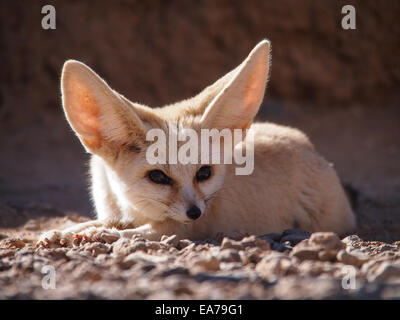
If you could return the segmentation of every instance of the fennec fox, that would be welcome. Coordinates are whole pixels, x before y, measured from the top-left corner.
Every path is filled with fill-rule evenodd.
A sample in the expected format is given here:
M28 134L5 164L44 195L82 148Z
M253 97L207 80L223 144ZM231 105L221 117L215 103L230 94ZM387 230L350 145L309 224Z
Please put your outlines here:
M45 246L58 241L63 243L82 236L106 238L131 237L137 234L149 239L158 240L163 235L177 234L179 238L200 239L214 236L218 233L245 232L258 235L296 227L313 232L328 230L341 234L349 231L355 227L355 218L335 171L329 163L317 153L305 134L295 129L269 123L252 123L263 99L270 66L270 42L265 40L257 45L239 66L194 97L162 108L152 108L132 102L112 89L95 73L83 63L71 60L64 64L61 83L63 105L67 120L85 148L92 155L90 165L92 195L97 213L97 220L86 222L63 231L51 231L42 235L38 243ZM235 175L234 164L150 164L145 155L150 143L146 138L146 133L151 129L161 129L168 136L170 123L178 123L181 127L194 129L197 133L202 129L253 129L254 171L248 175ZM246 144L247 136L239 143Z

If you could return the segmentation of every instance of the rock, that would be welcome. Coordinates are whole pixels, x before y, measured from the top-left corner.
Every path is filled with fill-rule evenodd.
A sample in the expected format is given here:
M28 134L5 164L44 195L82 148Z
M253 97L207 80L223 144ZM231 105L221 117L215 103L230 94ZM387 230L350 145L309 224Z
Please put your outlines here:
M220 251L217 257L220 262L241 262L241 259L239 254L237 250L233 249L224 249Z
M221 242L222 242L224 238L227 238L238 241L249 235L246 233L245 233L238 231L234 231L228 234L224 233L221 233L221 232L216 235L215 240L220 243Z
M98 242L93 242L95 243L90 243L85 245L85 249L83 250L90 252L93 257L96 257L101 254L107 253L109 250L107 246L103 244Z
M332 261L336 260L336 256L338 251L345 248L345 244L341 242L339 238L335 233L331 232L318 232L312 234L310 238L302 241L295 246L293 250L290 254L295 257L296 257L302 261L305 260L313 260Z
M325 250L329 250L332 249L337 250L344 249L345 245L335 233L331 232L315 232L317 233L313 233L309 239L309 243L320 247Z
M364 274L367 278L373 275L383 262L389 261L390 263L390 260L386 259L371 259L362 265L361 270L362 274Z
M319 249L313 246L300 245L301 243L296 246L290 254L292 256L297 258L301 261L306 260L319 260Z
M221 247L221 249L228 249L243 250L244 247L241 241L237 241L230 239L226 237L222 240Z
M337 251L338 250L333 249L331 250L323 250L319 251L318 255L318 259L322 261L329 261L333 262L336 261Z
M121 238L112 244L112 250L114 254L119 255L126 256L138 250L146 250L146 247L144 242L134 242L130 240L125 238ZM132 244L134 243L135 245Z
M192 266L201 269L199 270L212 271L218 271L220 267L220 264L218 260L215 256L210 256L212 255L204 257L199 257L192 262Z
M42 248L37 251L37 254L40 256L57 260L67 258L69 253L74 251L67 248L56 248L52 249Z
M119 261L119 266L120 264L121 268L126 269L130 268L138 263L138 259L134 256L129 255Z
M6 238L0 242L0 248L11 249L20 249L24 247L25 247L25 243L22 239L16 238Z
M244 252L246 251L239 251L239 255L241 259L241 262L243 266L247 265L251 263L256 263L261 259L257 259L257 262L255 262L251 261L250 257L249 255Z
M359 250L362 252L364 252L369 253L373 251L374 247L370 245L368 246L363 247Z
M281 243L285 243L287 241L289 242L291 246L293 246L304 240L309 238L312 234L308 232L300 229L286 229L282 234L282 236L280 240Z
M232 274L230 271L239 270L241 270L243 266L241 262L221 262L220 265L220 270L224 271L225 272L229 271L229 274L229 275L233 275Z
M130 239L122 238L112 244L113 253L116 254L125 256L137 251L142 251L146 252L149 250L154 250L156 251L162 249L167 248L167 246L157 241L149 241L142 239L136 239L132 240Z
M366 262L370 259L370 257L360 251L355 250L350 253L345 250L341 249L337 254L337 259L338 261L343 263L344 264L356 266L358 268L359 268Z
M90 282L90 283L98 281L102 279L103 275L101 271L100 267L86 261L76 266L76 267L72 272L77 279L83 279L82 280Z
M116 242L119 238L120 240L120 236L118 234L106 233L102 233L101 235L101 239L105 242L111 244L109 243L113 243Z
M15 254L15 250L9 249L0 249L0 260L4 258L14 256Z
M275 241L270 244L272 250L280 252L290 251L294 248L293 247L285 245L286 244L282 244L278 242L275 242Z
M301 262L298 266L298 271L300 275L315 277L323 275L328 275L333 276L335 272L339 273L340 271L341 273L342 265L336 263L336 264L325 261L311 260L306 260Z
M176 300L177 298L174 292L172 292L164 290L165 291L156 291L150 294L147 298L149 300Z
M160 275L160 276L165 277L173 276L178 275L189 275L190 273L188 269L189 268L178 266L174 267L172 267L162 271Z
M309 236L305 236L304 234L292 234L281 238L281 242L284 243L288 242L291 246L294 246L300 242L304 240L309 238Z
M328 299L333 297L340 298L341 287L339 282L337 280L330 278L302 277L289 276L281 278L273 289L274 295L279 299Z
M177 295L178 299L182 299L182 297L186 297L187 300L191 295L193 295L194 290L193 290L186 285L184 284L180 284L182 285L178 285L175 289L174 287L174 293Z
M361 242L363 241L359 236L355 235L352 235L348 236L342 239L341 241L345 243L345 244L349 244L355 242Z
M295 259L282 253L272 252L264 257L256 266L255 270L265 279L270 280L278 276L278 277L297 273L297 259Z
M24 225L24 229L32 231L35 231L40 229L40 223L36 220L30 220Z
M65 253L66 257L72 261L83 261L81 260L85 257L81 255L79 250L78 248L74 248L71 250L67 250L69 251ZM38 250L39 254L44 256L47 257L51 257L52 253L52 251L53 250L45 248L47 249L42 249ZM89 255L89 254L87 251L86 253Z
M249 235L248 233L239 231L237 230L234 231L228 234L228 237L231 239L239 241L240 240Z
M157 250L165 248L169 248L171 246L164 243L156 241L144 241L145 248L148 250ZM142 241L136 241L133 244L133 248L134 246L136 252L141 246Z
M193 243L191 240L185 239L181 239L183 240L179 240L177 247L180 251L181 250L190 245Z
M163 235L161 238L161 243L165 245L170 246L177 247L179 243L179 239L177 235L173 235L168 237L168 236Z
M194 251L198 252L207 251L211 248L211 244L207 243L197 243L193 248Z
M262 239L258 238L253 235L251 236L249 236L242 239L241 242L244 248L255 247L259 248L262 250L270 250L270 244L269 242Z
M398 260L400 257L400 252L386 251L384 251L374 255L375 260L376 259L393 260Z
M169 253L175 253L179 251L176 247L170 247L168 250ZM161 250L163 249L159 250L159 251L163 251Z
M124 258L120 264L121 266L125 268L129 268L134 265L138 263L141 263L145 265L149 265L148 264L156 266L156 265L164 263L168 263L171 259L170 257L166 256L157 256L149 254L147 254L141 251L137 251L130 254Z
M195 248L196 246L196 244L192 242L192 243L186 246L182 249L181 250L185 252L189 252Z
M33 269L33 267L34 259L32 255L24 255L26 256L22 256L18 261L18 267L23 269L27 269L29 270Z
M373 282L377 281L380 282L392 280L393 278L400 279L400 263L394 264L393 262L389 261L384 261L374 270L371 271L373 272L368 272L368 276L367 278L369 282Z
M99 264L100 263L104 265L111 259L110 255L109 255L105 253L100 253L96 256L96 260Z
M392 245L388 244L383 244L379 246L378 249L380 252L393 250L397 250L397 246Z
M270 233L256 237L260 239L268 242L275 241L279 242L281 238L281 234L279 233Z
M28 246L25 246L25 247L15 253L15 255L16 257L26 255L33 255L35 251L32 249L26 247Z
M289 235L293 235L295 234L299 235L303 235L309 238L311 235L311 233L307 231L301 229L295 228L291 228L293 229L286 229L282 232L281 237L282 238Z
M266 244L269 248L268 242L264 241L265 240L260 239L253 235L245 237L239 242L241 243L243 247L247 248L248 247L256 247L260 245L260 246Z
M239 252L243 266L249 263L252 263L257 264L262 258L265 255L266 251L260 248L256 247L252 248L246 248L246 250L245 251L241 251Z

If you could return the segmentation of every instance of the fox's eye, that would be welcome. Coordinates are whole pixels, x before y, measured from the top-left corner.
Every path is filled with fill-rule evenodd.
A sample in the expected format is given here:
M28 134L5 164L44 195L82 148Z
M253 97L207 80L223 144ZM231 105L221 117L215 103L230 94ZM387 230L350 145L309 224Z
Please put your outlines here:
M153 182L159 184L163 184L168 185L172 184L172 179L170 178L160 170L153 170L148 173L148 178Z
M211 175L211 167L209 166L203 166L197 171L196 176L196 180L199 181L203 181L209 179Z

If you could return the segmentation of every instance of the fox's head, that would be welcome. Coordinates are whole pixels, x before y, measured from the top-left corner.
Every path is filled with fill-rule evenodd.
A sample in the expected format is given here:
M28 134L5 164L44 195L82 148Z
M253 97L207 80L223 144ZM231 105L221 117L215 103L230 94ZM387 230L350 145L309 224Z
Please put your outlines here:
M163 131L168 140L172 123L184 128L191 128L200 134L200 129L245 129L249 127L262 102L269 72L270 58L270 43L265 40L257 45L239 66L195 97L163 108L152 108L131 102L108 86L97 74L84 64L73 60L66 61L63 68L61 89L64 110L68 121L87 151L103 163L107 185L111 193L110 198L116 199L119 206L132 209L150 219L155 220L173 219L185 223L198 219L206 211L206 207L222 187L227 168L225 164L185 164L179 163L152 164L148 161L147 152L154 141L149 141L146 137L150 129L158 129ZM92 183L101 185L105 181L97 181L95 176ZM165 152L169 150L167 144Z

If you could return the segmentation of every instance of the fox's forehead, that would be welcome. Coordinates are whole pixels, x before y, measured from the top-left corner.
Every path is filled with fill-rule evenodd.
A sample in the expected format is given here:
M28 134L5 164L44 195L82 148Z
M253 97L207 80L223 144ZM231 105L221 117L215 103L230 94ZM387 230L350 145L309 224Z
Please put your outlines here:
M197 148L200 148L201 138L201 127L198 121L193 118L188 119L181 119L166 121L162 123L159 127L155 127L146 132L149 137L149 131L156 129L158 131L154 133L158 139L161 134L164 137L160 137L165 141L165 145L167 153L169 153L171 148L175 148L178 150L184 145L190 142L197 142ZM150 143L155 140L151 139Z
M182 184L189 184L193 181L194 177L200 166L196 164L181 164L177 163L179 164L168 164L167 167L167 171L174 179L178 181Z
M164 131L164 132L167 136L175 134L179 132L191 131L195 131L199 135L201 131L200 118L198 117L190 116L186 116L188 117L169 118L163 121L158 128Z

